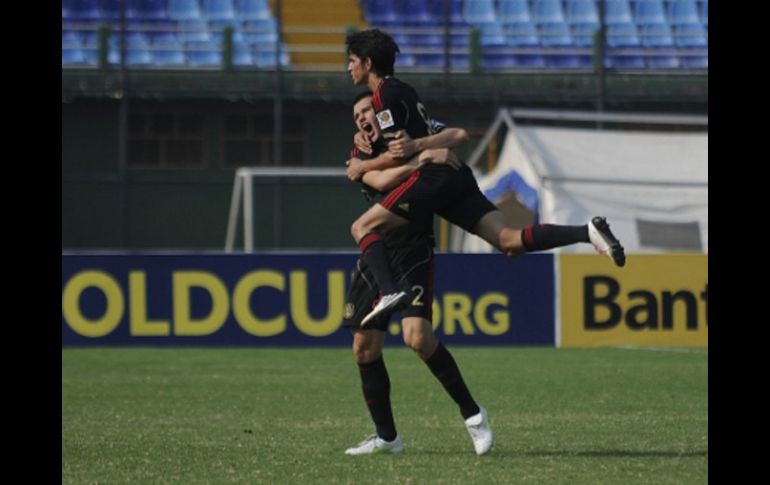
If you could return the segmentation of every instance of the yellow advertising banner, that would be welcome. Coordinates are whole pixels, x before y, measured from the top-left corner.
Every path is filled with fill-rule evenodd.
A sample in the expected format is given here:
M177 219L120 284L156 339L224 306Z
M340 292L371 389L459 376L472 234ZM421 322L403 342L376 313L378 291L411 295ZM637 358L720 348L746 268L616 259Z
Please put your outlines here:
M606 256L579 254L563 254L559 256L560 287L560 347L644 346L708 347L708 254L629 255L625 267L615 267Z

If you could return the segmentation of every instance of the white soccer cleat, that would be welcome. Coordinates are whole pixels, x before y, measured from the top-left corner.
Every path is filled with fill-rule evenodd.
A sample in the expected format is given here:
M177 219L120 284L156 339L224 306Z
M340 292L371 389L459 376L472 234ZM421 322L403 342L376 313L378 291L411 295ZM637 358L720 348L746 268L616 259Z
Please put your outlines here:
M617 266L622 267L625 263L625 257L624 248L610 230L609 225L604 217L594 217L588 224L588 232L590 241L598 253L609 256Z
M477 414L466 419L465 424L472 439L475 451L477 455L483 455L487 453L491 450L493 443L493 433L490 427L486 409L480 406L480 412Z
M363 327L371 320L377 316L386 313L391 313L401 308L408 300L409 294L405 291L399 291L401 292L384 295L373 309L361 320L361 327Z
M386 441L375 434L368 437L363 441L354 447L348 448L345 452L346 455L351 455L356 456L361 455L382 454L380 453L396 454L404 452L404 445L399 435L391 442Z

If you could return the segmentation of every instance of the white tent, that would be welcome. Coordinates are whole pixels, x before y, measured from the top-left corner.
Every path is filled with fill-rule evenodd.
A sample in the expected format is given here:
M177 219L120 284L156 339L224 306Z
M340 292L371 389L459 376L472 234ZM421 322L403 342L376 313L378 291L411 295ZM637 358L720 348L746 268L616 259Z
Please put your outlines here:
M486 145L504 123L508 130L496 168L486 175L477 175L480 187L490 199L499 204L514 194L519 203L534 212L539 223L581 225L597 215L606 216L613 231L629 253L646 253L679 251L708 253L708 132L662 132L565 128L516 125L513 121L516 112L502 110L469 161L472 165L486 149ZM707 126L707 119L695 117L663 117L651 115L604 115L606 121L623 121L669 123L694 123ZM455 229L452 238L452 250L468 252L486 252L494 249L477 237ZM560 249L565 252L591 252L591 245L573 245Z

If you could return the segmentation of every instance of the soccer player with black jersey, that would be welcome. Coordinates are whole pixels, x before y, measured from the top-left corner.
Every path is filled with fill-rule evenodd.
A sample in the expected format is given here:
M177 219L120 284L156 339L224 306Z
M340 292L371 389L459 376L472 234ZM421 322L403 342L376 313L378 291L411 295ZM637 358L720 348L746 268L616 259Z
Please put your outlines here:
M458 171L444 165L430 164L421 168L358 218L351 227L351 232L384 295L372 311L363 320L362 325L381 313L388 314L398 309L409 300L409 292L397 287L387 262L387 255L381 241L383 234L411 220L423 220L434 213L472 233L476 234L508 256L516 256L529 252L545 250L577 243L591 243L599 253L608 255L617 266L625 265L624 249L612 233L604 217L595 217L585 225L575 226L545 224L529 225L522 229L514 228L500 211L481 193L470 169L465 165ZM389 35L377 29L370 29L349 34L346 38L347 52L349 57L348 70L354 85L367 85L373 92L373 105L382 136L397 143L422 138L430 134L432 125L428 112L414 89L393 76L393 68L399 48ZM364 164L356 159L350 159L347 172L350 180L357 180L368 170L376 170L396 165L393 159Z
M389 231L381 240L390 257L389 262L393 270L396 281L414 291L407 307L401 311L401 325L404 341L425 363L460 409L477 454L485 454L492 448L493 437L484 409L475 402L452 355L434 336L432 326L432 313L434 262L433 225L411 222ZM364 398L377 431L357 445L346 450L347 455L365 455L377 453L401 453L404 449L403 442L397 432L392 413L390 397L390 382L382 353L388 322L387 316L381 315L373 319L365 329L359 324L379 298L380 291L362 257L357 262L346 301L344 326L350 327L353 333L353 351L358 364ZM451 152L445 150L425 150L404 165L382 171L368 171L361 181L369 201L381 200L383 192L397 185L419 167L429 162L438 163L453 162ZM387 157L387 147L381 143L371 103L371 91L356 97L354 104L354 120L359 130L369 132L380 157ZM444 145L449 146L467 138L464 130L448 128L428 140L436 146ZM361 154L355 148L351 154L376 164L376 156Z

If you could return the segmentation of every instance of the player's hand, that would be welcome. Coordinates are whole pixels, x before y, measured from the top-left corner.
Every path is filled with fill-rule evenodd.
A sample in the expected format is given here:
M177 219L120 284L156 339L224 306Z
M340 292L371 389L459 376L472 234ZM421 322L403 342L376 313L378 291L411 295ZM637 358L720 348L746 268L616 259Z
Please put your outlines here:
M361 179L365 173L363 168L364 162L359 159L354 157L346 161L346 174L350 181L357 181Z
M418 159L420 166L430 163L441 164L446 164L457 170L461 169L462 164L454 153L450 150L446 148L441 148L439 149L433 149L423 150L418 157Z
M354 136L354 144L357 149L364 153L371 155L373 151L372 145L369 134L363 131L358 131Z
M418 150L417 143L403 130L398 130L395 134L394 138L388 143L388 149L394 158L402 158L407 159L412 157Z

